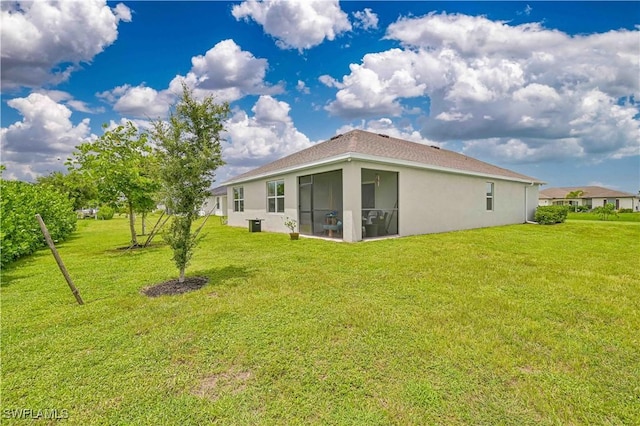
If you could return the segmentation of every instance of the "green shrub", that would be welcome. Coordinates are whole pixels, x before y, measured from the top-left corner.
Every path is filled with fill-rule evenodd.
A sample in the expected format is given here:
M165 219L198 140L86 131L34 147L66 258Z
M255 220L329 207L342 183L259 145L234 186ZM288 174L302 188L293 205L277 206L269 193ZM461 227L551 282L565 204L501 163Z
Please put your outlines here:
M618 213L633 213L633 209L629 208L623 208L618 210Z
M539 206L536 210L535 217L535 221L541 224L549 224L562 223L566 220L569 208L566 206L554 205L552 206Z
M611 203L608 203L603 206L596 207L596 208L592 211L599 216L601 220L608 220L609 216L613 216L617 217L619 213L615 210L615 206Z
M97 219L102 220L108 220L112 219L115 213L115 209L105 205L106 206L103 206L99 207L97 214Z
M53 240L58 241L63 240L75 230L77 218L71 201L64 195L57 192L50 187L17 181L9 181L0 179L0 197L0 231L1 247L0 264L4 265L20 257L31 253L46 244L35 215L40 214L46 225Z

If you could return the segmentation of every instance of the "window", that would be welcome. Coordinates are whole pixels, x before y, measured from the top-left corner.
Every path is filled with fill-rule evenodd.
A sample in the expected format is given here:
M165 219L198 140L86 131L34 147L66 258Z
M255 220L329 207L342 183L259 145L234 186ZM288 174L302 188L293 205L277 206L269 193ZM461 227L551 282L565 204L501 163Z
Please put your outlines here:
M219 210L220 208L220 197L216 197L216 200L215 209Z
M243 212L244 210L244 198L243 187L237 187L233 189L234 213L235 212Z
M267 182L267 211L270 212L284 213L284 180L279 180L277 181L273 181Z
M493 211L494 207L494 183L490 182L486 182L486 210L489 211Z
M585 200L585 204L589 210L593 208L593 200L590 198L586 199Z

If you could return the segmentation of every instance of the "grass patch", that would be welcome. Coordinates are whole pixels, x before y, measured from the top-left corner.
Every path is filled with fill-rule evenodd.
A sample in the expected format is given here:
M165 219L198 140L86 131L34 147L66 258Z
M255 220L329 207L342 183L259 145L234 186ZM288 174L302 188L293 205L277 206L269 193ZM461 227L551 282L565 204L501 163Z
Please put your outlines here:
M78 307L48 251L43 250L2 270L2 409L66 409L73 424L432 424L637 424L640 420L640 366L638 362L640 318L640 227L575 221L552 226L521 225L349 244L312 239L290 241L288 234L254 233L208 221L205 238L195 254L187 275L208 277L209 283L199 290L175 296L146 297L140 289L177 277L168 247L160 244L146 250L117 251L128 240L124 218L107 221L82 221L75 237L59 246L60 252L86 304Z
M636 212L632 213L618 213L618 215L608 215L607 222L613 221L614 222L633 222L640 223L640 213ZM567 218L569 220L576 220L599 221L603 221L600 215L594 213L586 212L569 212Z

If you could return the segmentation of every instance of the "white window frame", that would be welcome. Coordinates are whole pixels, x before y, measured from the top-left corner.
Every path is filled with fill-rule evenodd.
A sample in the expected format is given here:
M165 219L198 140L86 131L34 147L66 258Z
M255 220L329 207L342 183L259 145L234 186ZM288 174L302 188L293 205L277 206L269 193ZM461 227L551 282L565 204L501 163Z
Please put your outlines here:
M485 188L486 196L486 211L494 211L495 209L495 186L494 182L486 182Z
M285 194L284 179L278 179L280 180L268 181L267 184L267 188L266 209L268 213L284 213L284 202ZM282 193L280 196L278 193L278 187L281 183L282 187ZM271 210L270 200L274 200L273 205L274 209ZM274 189L270 192L270 188ZM278 202L281 200L281 203Z
M244 212L244 190L242 186L238 187L234 187L233 190L233 211L236 212Z

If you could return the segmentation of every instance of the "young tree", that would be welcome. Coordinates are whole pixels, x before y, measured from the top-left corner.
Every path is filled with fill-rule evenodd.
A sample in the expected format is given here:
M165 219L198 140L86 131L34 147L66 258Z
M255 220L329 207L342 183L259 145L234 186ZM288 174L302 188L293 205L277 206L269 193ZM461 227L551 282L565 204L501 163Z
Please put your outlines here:
M73 157L68 164L71 170L76 170L96 183L99 200L115 207L123 203L127 206L129 217L129 225L131 237L131 246L138 246L135 225L135 212L138 206L148 204L160 186L152 173L153 151L147 142L148 138L147 133L140 133L131 121L106 132L97 140L79 145L73 153Z
M153 137L159 149L159 167L166 204L169 210L174 216L166 237L173 251L173 259L179 271L179 282L184 282L185 272L197 242L197 235L192 230L192 224L198 216L198 211L208 194L208 190L214 181L216 169L224 164L221 154L220 132L224 131L223 123L230 111L227 103L217 104L211 96L200 101L196 100L191 90L183 82L183 94L167 122L157 120L154 124Z
M615 209L615 208L614 204L610 203L606 203L604 206L600 206L595 208L593 211L600 216L601 220L605 220L604 221L608 220L609 216L613 215L617 217L618 215Z

